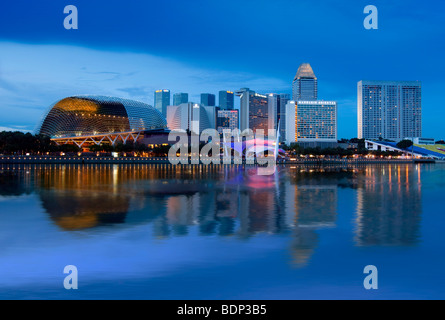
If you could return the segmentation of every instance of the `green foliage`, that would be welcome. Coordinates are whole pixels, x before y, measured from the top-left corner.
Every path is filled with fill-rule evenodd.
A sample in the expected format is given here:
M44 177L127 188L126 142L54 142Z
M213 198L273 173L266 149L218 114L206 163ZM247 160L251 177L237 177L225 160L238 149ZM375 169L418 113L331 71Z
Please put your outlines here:
M397 143L397 147L401 149L406 149L412 146L413 144L414 143L410 140L401 140L401 141Z
M4 131L0 133L0 153L9 154L41 153L48 152L53 152L58 151L59 148L51 141L49 137L41 135L32 135L31 133L15 132L10 132Z

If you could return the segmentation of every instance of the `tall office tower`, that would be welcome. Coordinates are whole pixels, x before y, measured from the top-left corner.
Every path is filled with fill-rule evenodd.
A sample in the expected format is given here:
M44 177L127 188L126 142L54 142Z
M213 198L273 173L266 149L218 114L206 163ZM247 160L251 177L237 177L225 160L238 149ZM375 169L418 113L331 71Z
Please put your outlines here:
M175 106L179 106L179 105L184 103L188 103L188 93L175 93L173 96L173 105Z
M300 100L296 102L296 123L295 127L296 135L296 142L305 146L335 146L337 143L337 103L334 101L313 100L305 101Z
M156 90L154 96L154 104L155 108L159 111L165 116L166 116L166 109L169 104L170 106L170 90L162 89L164 90Z
M263 129L266 136L268 132L268 97L265 95L258 94L248 88L242 88L234 93L240 97L240 128L241 132L247 129L253 130L254 132L258 129Z
M398 140L415 137L421 137L422 133L421 116L421 81L359 81L357 94L358 102L358 138L365 139L376 139L380 138Z
M278 117L278 112L280 108L280 96L277 94L272 93L268 95L268 128L271 129L277 129L278 121L277 123Z
M219 91L219 106L221 109L228 110L233 110L234 108L234 93L231 91Z
M177 129L189 130L199 135L203 130L211 128L215 128L216 122L216 107L206 107L196 103L188 102L189 103L184 103L177 106L167 106L167 124L168 128L172 130Z
M290 102L290 95L288 94L279 94L277 98L277 102L276 121L276 126L278 130L278 124L280 130L279 134L280 136L279 141L282 142L285 140L286 120L286 105L289 100Z
M238 110L218 110L217 113L217 131L221 134L222 134L224 129L228 129L232 130L240 128L239 127L239 114Z
M215 96L214 94L206 93L202 93L201 96L201 104L205 106L215 106Z
M285 106L285 110L286 117L285 115L284 121L280 122L280 126L284 126L285 130L283 135L279 141L283 141L286 145L290 145L290 144L295 142L296 140L296 133L295 129L296 121L296 110L295 101L288 101ZM281 136L281 131L280 134Z
M292 84L292 88L293 100L317 100L318 95L317 92L317 79L309 63L302 63L299 67L295 77Z

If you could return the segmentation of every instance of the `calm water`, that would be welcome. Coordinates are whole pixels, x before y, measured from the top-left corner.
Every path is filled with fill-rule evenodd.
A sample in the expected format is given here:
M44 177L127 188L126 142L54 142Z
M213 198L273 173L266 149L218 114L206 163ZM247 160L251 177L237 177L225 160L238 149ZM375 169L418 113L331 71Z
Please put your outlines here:
M5 299L357 299L445 299L445 166L440 164L430 165L402 165L390 164L346 168L336 167L280 167L275 176L258 176L254 168L216 166L172 167L164 165L108 165L0 166L0 298ZM371 263L379 270L379 290L365 290L363 286L363 268ZM79 272L79 290L66 290L63 286L65 265L75 265Z

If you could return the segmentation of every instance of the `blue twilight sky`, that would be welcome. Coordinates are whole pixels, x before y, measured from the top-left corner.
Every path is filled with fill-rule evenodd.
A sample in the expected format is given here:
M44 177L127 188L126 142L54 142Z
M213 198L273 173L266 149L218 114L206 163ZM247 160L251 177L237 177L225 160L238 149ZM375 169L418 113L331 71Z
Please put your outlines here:
M241 87L248 87L260 93L290 93L292 80L300 64L307 61L311 64L319 82L319 99L338 100L339 138L357 136L357 116L356 107L357 85L358 80L422 80L423 137L445 138L440 120L445 116L440 89L445 87L445 64L443 60L445 48L445 25L443 21L445 6L444 1L393 0L339 1L305 0L243 1L237 0L215 1L211 0L197 1L118 1L102 0L30 1L19 0L12 2L2 2L0 12L0 128L32 130L50 104L66 96L76 94L103 94L131 98L153 104L153 90L167 88L173 92L188 92L190 100L198 102L200 92L216 93L220 90L235 90ZM79 9L79 30L66 30L63 26L65 5L74 5ZM370 3L378 8L378 30L367 30L363 27L364 7Z

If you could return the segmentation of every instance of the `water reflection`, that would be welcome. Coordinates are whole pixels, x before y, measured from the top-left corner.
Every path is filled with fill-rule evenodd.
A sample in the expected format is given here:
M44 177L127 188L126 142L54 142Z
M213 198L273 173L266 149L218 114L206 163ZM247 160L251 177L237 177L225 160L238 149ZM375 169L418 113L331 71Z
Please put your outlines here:
M88 230L99 228L113 228L145 223L150 224L156 238L194 235L205 236L235 236L242 240L260 234L285 234L290 237L290 252L294 265L306 266L321 240L320 231L326 228L336 228L339 214L350 215L355 224L354 237L355 244L360 246L379 245L415 245L419 240L422 208L421 185L421 166L399 165L368 166L347 168L337 167L311 167L305 166L279 167L275 175L263 176L256 175L256 168L247 166L205 166L133 165L37 165L29 166L2 167L0 173L0 196L15 196L35 192L39 197L43 208L53 222L63 231ZM339 212L340 203L355 201L355 212ZM342 190L351 190L357 196L343 195Z
M355 240L357 245L363 246L376 245L401 245L406 246L418 243L420 236L420 226L422 210L421 177L421 165L413 166L407 165L405 166L389 166L384 168L370 167L366 167L363 173L360 177L358 190L357 188L356 233Z

